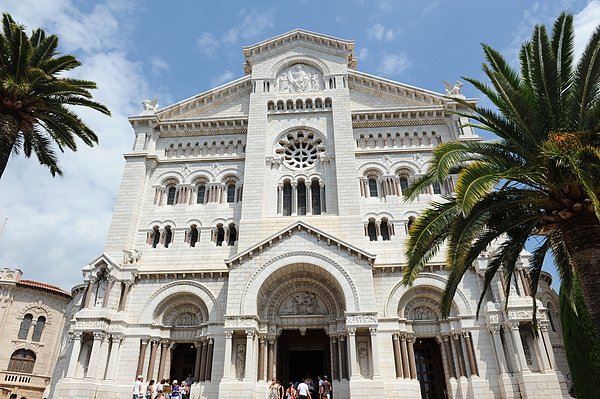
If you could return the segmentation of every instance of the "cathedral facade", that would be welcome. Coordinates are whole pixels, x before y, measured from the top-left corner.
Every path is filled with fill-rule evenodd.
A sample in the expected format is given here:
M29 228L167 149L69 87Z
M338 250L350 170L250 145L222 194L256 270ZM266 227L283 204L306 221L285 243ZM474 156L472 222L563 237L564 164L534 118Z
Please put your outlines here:
M407 230L421 208L453 190L453 179L423 191L416 202L406 203L402 196L411 182L424 172L434 147L442 142L481 140L453 111L465 110L452 96L460 96L460 84L447 88L447 96L357 71L354 42L298 30L243 48L245 77L158 110L155 101L145 101L143 114L129 118L134 134L133 150L125 154L125 167L104 252L83 268L85 287L72 299L77 305L64 331L71 339L59 356L51 393L54 398L88 397L117 398L130 396L136 375L155 380L166 378L192 381L192 398L265 398L272 377L286 384L307 376L329 375L336 399L377 397L400 398L559 398L566 394L567 369L557 313L558 297L550 287L550 275L543 275L538 296L539 335L536 339L531 326L533 308L527 285L528 253L519 258L517 278L506 293L500 280L494 283L478 318L475 314L489 255L484 253L467 273L458 289L449 319L442 319L438 307L448 274L442 254L432 260L410 288L401 284Z

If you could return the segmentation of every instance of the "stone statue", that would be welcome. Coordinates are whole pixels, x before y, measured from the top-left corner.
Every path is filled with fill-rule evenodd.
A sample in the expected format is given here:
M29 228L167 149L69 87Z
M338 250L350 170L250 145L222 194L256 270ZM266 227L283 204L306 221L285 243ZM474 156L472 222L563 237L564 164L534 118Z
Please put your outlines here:
M142 100L143 110L141 114L142 115L149 115L153 114L157 111L158 107L158 97L155 97L155 98L151 100L147 99Z
M364 376L368 375L368 354L367 343L365 342L360 342L358 345L359 364L362 376L363 375Z
M460 93L461 89L464 84L458 80L453 86L450 82L444 81L445 90L447 96L453 96L462 98L466 97Z
M321 90L321 78L320 73L313 68L302 64L296 64L279 74L276 79L277 90L280 92L304 92Z
M123 263L126 264L133 264L137 263L140 259L142 255L141 251L137 249L125 250L124 248L123 253L124 251Z
M435 317L430 309L426 307L420 306L414 309L414 320L433 320L436 318Z

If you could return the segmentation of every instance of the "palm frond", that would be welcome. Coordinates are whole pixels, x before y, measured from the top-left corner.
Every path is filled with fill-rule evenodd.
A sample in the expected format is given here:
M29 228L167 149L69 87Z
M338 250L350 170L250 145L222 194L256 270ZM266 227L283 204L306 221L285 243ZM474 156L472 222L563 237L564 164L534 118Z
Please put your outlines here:
M580 128L583 128L586 117L587 110L593 108L594 102L597 100L600 75L600 26L597 27L583 53L574 74L573 81L573 93L576 111L576 119ZM597 126L590 126L587 128L594 128Z

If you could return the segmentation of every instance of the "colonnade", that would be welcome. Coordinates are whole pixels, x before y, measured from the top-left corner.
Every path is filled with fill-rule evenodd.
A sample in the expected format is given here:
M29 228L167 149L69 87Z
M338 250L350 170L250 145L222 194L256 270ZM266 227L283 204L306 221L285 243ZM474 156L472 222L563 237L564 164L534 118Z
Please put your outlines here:
M124 338L124 335L109 334L102 332L93 332L87 338L91 338L91 347L89 348L89 362L87 362L87 372L84 365L84 377L104 380L115 380L117 377L116 372L121 350L121 344ZM73 346L69 360L69 364L66 377L77 378L78 363L82 363L82 351L84 343L84 336L82 332L74 332L71 337L73 341ZM86 358L88 354L83 354Z

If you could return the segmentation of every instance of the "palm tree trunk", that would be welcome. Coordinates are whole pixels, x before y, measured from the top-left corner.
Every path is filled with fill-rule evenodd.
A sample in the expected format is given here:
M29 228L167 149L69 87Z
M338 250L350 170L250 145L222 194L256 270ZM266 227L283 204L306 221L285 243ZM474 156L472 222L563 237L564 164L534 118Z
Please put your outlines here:
M577 278L579 281L583 292L585 303L590 314L595 330L596 337L600 337L600 223L596 217L592 215L587 217L583 220L571 223L562 228L564 241L570 256Z
M17 119L11 115L3 114L0 113L0 178L1 178L7 165L19 132L19 125Z

